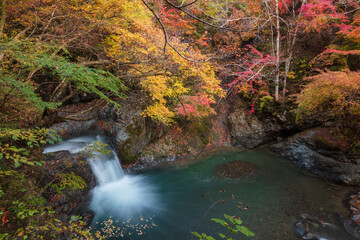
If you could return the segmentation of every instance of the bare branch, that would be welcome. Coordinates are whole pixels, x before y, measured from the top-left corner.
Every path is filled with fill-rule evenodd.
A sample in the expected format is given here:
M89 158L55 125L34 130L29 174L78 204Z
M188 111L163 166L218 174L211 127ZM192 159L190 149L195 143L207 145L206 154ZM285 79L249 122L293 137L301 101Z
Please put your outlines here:
M145 0L142 0L142 1L145 5L152 13L155 17L159 23L162 29L164 36L164 45L163 50L165 54L166 50L166 46L168 45L181 57L189 61L199 63L204 63L209 61L213 58L210 58L204 61L199 61L191 59L187 57L181 53L170 43L168 35L165 27L157 13L155 12Z
M238 32L240 33L241 31L234 29L218 26L212 24L197 17L186 10L183 9L183 6L177 6L172 3L168 0L165 0L166 3L172 7L179 10L192 18L200 22L213 28L224 30L236 32Z
M183 4L185 5L182 4L181 6L178 7L180 8L184 8L194 4L199 0L195 0L187 4Z
M164 45L163 50L165 53L166 49L166 45L168 44L168 35L165 27L157 13L155 12L145 0L142 0L142 1L145 5L152 13L156 18L160 25L164 34Z
M111 63L111 61L109 60L97 60L99 61L94 61L80 62L79 65L87 66L102 65Z

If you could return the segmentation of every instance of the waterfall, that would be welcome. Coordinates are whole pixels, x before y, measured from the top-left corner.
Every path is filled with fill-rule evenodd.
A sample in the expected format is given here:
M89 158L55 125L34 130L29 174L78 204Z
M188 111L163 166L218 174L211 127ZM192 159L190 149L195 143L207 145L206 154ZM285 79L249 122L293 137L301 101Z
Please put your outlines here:
M124 175L123 171L121 167L120 162L116 154L109 146L104 146L110 152L106 154L99 152L92 152L90 156L87 159L93 172L95 175L99 184L100 185L104 185L121 179ZM51 146L45 148L43 153L47 153L59 151L68 151L73 154L75 154L84 151L86 154L86 147L93 146L97 141L106 144L106 138L100 135L88 135L86 136L76 137Z
M100 218L104 216L115 216L120 219L126 220L134 217L146 215L154 215L156 211L160 210L158 200L157 189L153 187L152 183L142 175L125 175L121 167L120 162L114 150L109 146L104 147L104 152L96 149L95 142L106 143L107 139L103 136L99 135L87 135L69 139L57 144L46 147L43 153L48 153L66 150L73 154L81 152L87 152L94 147L96 151L92 151L87 159L93 172L96 177L98 184L91 192L91 197L90 207L96 214L95 218Z
M91 157L88 160L92 170L96 177L99 184L100 185L104 185L121 179L124 175L123 171L121 167L120 162L117 156L113 150L109 153L111 154L107 155L96 153Z

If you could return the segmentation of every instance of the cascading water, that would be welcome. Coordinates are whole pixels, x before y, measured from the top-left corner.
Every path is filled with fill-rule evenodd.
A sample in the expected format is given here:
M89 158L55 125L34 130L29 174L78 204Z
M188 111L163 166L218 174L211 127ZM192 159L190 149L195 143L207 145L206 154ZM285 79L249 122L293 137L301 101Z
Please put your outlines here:
M124 174L118 159L113 150L109 147L104 151L96 151L96 141L106 143L106 138L99 135L88 135L67 140L59 144L47 147L43 153L65 150L75 153L83 151L90 151L88 161L99 183L91 192L90 208L96 213L92 226L94 230L106 234L114 228L118 234L111 233L107 239L150 240L162 240L166 239L183 240L192 238L190 232L195 231L216 237L220 233L226 233L226 229L209 219L214 218L222 218L224 213L241 217L245 225L256 234L253 240L274 239L284 239L291 240L301 238L293 233L300 234L302 239L306 239L310 236L315 236L319 239L334 240L349 240L358 239L348 235L336 216L337 211L344 212L343 207L339 205L339 199L332 197L344 195L342 190L324 181L302 173L289 162L283 160L261 151L253 151L238 153L233 152L217 154L206 159L182 168L169 168L165 170L155 170L136 175ZM256 164L261 170L258 174L247 178L231 179L224 179L214 176L214 169L220 164L240 160ZM320 224L310 218L303 218L296 222L294 217L306 213L319 219ZM325 221L332 224L330 229L328 224L321 223ZM108 222L114 224L109 227ZM299 221L305 226L300 225Z
M159 208L153 207L157 205L158 200L156 190L144 176L125 175L121 167L120 162L115 152L107 145L103 151L93 151L89 154L88 161L94 174L95 174L98 184L91 192L92 197L90 207L96 214L95 219L105 216L114 216L118 219L126 220L137 216L150 215L155 215ZM107 142L106 138L100 135L88 135L70 139L49 147L45 148L44 153L55 152L65 150L73 154L85 151L91 151L97 142L103 143Z

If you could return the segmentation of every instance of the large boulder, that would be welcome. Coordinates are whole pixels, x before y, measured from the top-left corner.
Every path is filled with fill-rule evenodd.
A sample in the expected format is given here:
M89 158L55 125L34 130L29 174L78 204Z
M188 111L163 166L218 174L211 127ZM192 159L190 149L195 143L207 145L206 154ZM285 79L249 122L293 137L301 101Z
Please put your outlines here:
M55 124L50 128L54 130L64 138L66 138L79 135L93 128L97 120L98 114L102 106L100 100L95 100L88 103L79 103L74 105L70 105L62 107L58 110L58 116L66 121Z
M130 162L136 158L150 141L155 129L152 122L145 118L141 114L141 109L133 102L129 99L122 107L121 109L117 109L114 107L109 107L103 111L95 125L97 130L110 137L113 143L113 146L116 150L123 164Z
M238 109L231 113L230 112L228 119L230 132L232 143L235 146L250 149L273 140L280 133L281 129L275 118L266 118L261 121L254 115L249 114L246 110L242 109Z
M360 157L355 155L350 154L343 151L334 143L327 139L331 136L329 128L315 128L295 135L282 142L272 145L270 148L274 151L279 153L286 158L294 162L299 167L308 170L317 175L334 182L351 185L360 185Z

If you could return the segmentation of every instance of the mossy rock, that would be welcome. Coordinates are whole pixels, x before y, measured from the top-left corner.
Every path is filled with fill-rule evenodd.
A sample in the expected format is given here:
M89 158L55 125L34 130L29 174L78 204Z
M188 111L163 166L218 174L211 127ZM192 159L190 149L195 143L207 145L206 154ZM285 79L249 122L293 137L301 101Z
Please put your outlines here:
M145 119L140 116L138 118L133 120L133 122L128 125L125 130L124 138L118 141L118 153L121 157L121 160L123 164L129 163L135 160L138 155L149 142L150 138L149 134L147 130L146 123Z
M212 127L212 123L210 117L205 117L197 121L194 121L191 126L190 131L191 132L196 136L198 136L201 141L201 146L199 147L203 147L206 146L209 142L209 138L211 133Z
M335 151L339 151L340 149L338 145L337 145L333 142L323 136L315 136L314 141L318 149L322 149Z

